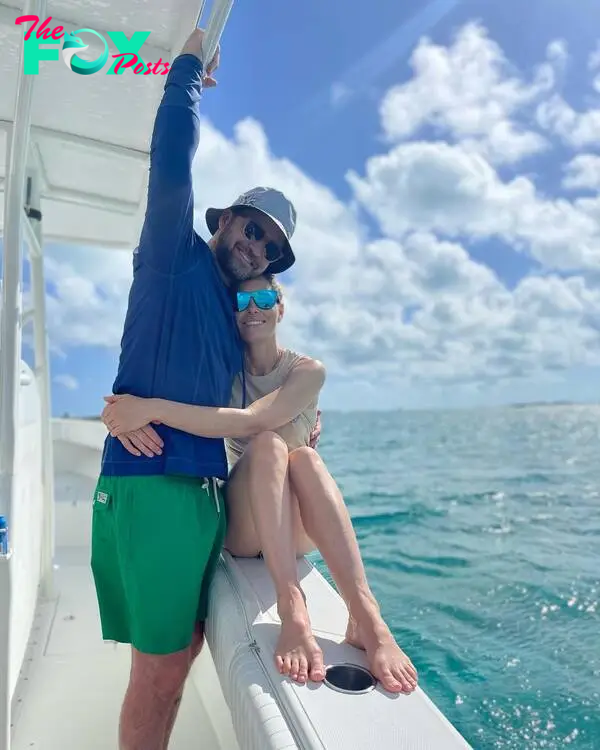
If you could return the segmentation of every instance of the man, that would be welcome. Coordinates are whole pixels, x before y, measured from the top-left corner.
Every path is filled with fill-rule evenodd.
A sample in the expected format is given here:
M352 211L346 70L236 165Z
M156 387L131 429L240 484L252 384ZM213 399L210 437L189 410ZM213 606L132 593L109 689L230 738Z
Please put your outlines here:
M147 208L139 245L134 254L134 272L114 392L173 399L187 403L228 406L234 377L242 368L243 356L227 284L261 275L266 270L277 273L287 269L296 261L289 243L297 217L293 206L280 192L266 188L252 189L227 210L210 209L205 216L213 237L208 245L194 232L191 166L199 142L199 102L203 85L213 87L219 52L204 73L200 62L203 32L195 29L172 65L155 121L152 140ZM162 426L147 427L116 440L107 436L93 506L91 565L95 581L104 639L132 644L132 669L120 717L119 740L121 750L166 750L189 669L202 644L208 591L225 534L225 511L216 480L228 477L223 440L201 438ZM149 448L155 445L162 449L156 457Z

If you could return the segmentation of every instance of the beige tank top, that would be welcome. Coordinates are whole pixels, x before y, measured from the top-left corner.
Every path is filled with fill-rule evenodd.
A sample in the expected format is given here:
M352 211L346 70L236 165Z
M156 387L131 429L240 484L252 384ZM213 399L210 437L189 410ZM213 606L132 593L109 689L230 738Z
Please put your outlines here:
M253 375L246 372L245 378L246 384L246 406L282 386L291 370L306 357L289 349L284 349L281 357L273 370L265 375ZM290 450L303 446L308 445L310 435L316 423L318 398L316 396L313 402L291 422L283 426L275 431L284 439ZM225 444L230 470L243 453L251 438L225 438ZM243 408L242 377L241 373L235 377L230 405L233 408Z

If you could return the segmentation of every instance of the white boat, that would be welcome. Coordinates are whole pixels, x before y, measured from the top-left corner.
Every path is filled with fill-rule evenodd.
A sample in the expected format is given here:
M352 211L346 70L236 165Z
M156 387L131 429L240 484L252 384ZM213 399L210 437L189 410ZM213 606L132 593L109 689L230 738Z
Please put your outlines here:
M60 60L42 65L40 75L22 75L23 28L14 24L18 15L33 14L69 29L92 28L98 31L152 31L144 50L145 60L172 60L203 12L197 0L157 0L84 3L0 0L1 77L0 110L0 153L8 153L0 172L5 204L0 220L4 241L0 368L0 515L8 516L11 550L0 558L0 749L103 750L117 747L118 715L129 672L129 647L102 641L90 567L91 500L105 434L102 423L92 420L51 419L42 255L45 241L57 242L122 250L134 248L144 215L149 137L165 78L161 76L77 76ZM419 687L412 695L391 696L374 683L362 652L343 643L347 612L338 594L306 559L299 560L299 572L315 631L330 668L327 684L298 686L276 672L272 656L278 630L274 591L262 560L235 560L224 554L212 589L207 644L191 672L171 745L176 750L365 750L451 750L470 747ZM33 309L21 311L22 239L26 239L31 265ZM35 367L32 371L21 359L21 329L32 322L34 327ZM231 7L231 2L215 2L209 26L214 45ZM129 123L128 128L114 127L117 119Z

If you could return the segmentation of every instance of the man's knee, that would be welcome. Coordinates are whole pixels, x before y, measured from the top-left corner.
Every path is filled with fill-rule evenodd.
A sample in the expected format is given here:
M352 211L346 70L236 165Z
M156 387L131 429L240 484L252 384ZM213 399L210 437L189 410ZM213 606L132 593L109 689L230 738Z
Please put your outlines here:
M205 637L204 634L204 623L198 624L194 632L190 649L190 666L191 666L200 653L204 644Z
M186 680L190 665L191 651L189 647L184 650L173 654L161 655L148 654L133 650L133 660L131 676L131 685L135 691L149 694L150 698L162 703L169 703L177 696Z

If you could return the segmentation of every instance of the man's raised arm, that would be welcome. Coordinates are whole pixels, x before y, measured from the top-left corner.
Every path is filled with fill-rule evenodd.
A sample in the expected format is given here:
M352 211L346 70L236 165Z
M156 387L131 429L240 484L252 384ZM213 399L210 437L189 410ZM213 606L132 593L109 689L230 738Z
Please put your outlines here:
M194 206L191 167L199 143L200 115L199 106L203 85L212 86L216 83L211 75L218 64L218 51L203 80L203 67L200 61L203 31L197 28L185 44L180 55L173 61L165 84L163 96L156 115L151 144L148 195L146 213L138 250L140 261L165 274L178 273L187 269L193 262L193 220Z

